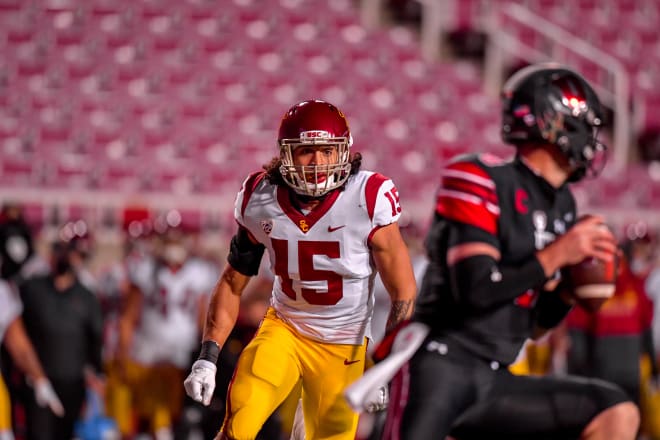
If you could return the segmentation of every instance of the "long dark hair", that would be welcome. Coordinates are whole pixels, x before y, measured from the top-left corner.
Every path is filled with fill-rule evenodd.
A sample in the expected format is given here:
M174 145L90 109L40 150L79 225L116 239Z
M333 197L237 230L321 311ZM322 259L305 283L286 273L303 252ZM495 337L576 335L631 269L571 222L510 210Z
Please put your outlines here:
M266 178L269 183L276 185L288 186L284 180L279 170L282 164L281 157L273 157L268 164L262 165L266 173ZM350 160L351 166L350 175L356 174L360 169L362 161L362 155L358 152L351 154ZM343 185L340 189L343 189Z

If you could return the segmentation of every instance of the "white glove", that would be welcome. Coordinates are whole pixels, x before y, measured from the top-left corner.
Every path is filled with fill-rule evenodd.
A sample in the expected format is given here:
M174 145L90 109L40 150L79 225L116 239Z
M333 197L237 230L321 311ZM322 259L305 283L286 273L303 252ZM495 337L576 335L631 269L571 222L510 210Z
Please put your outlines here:
M202 403L207 406L210 404L215 387L215 379L217 368L215 364L209 361L200 359L194 362L191 369L191 372L185 380L184 385L187 395L196 401Z
M65 413L62 403L55 392L49 380L45 378L39 378L34 384L34 391L35 399L39 406L44 407L49 407L53 413L59 417L63 417Z
M369 395L367 396L365 404L365 408L368 413L372 413L386 409L389 403L389 392L387 386L381 386L375 390Z

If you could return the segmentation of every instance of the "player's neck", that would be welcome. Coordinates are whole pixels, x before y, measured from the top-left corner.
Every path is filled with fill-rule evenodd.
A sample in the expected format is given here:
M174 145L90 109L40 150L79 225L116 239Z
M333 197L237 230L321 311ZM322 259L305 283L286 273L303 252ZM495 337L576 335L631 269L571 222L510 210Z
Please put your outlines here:
M58 292L62 292L66 291L72 287L75 282L75 275L71 272L65 272L67 273L59 274L54 276L53 281L55 287Z
M569 174L563 162L563 158L558 156L558 152L556 153L549 148L536 146L532 147L520 147L520 155L525 164L533 171L544 179L554 187L558 188L567 181Z
M316 199L302 200L299 198L294 196L296 206L300 209L304 211L311 211L317 207L320 203L321 201L320 199Z
M295 207L302 211L311 211L317 207L324 200L325 196L319 197L310 197L297 194L292 192L291 195L291 200Z

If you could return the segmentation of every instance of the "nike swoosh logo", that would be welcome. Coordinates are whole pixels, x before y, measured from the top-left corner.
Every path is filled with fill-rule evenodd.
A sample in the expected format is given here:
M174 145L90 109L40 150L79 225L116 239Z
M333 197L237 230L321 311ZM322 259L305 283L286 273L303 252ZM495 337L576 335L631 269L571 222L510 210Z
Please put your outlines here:
M361 361L359 360L354 360L350 361L347 359L344 360L344 365L350 365L356 363Z
M345 227L347 225L340 225L342 226L334 227L328 226L328 232L333 232Z

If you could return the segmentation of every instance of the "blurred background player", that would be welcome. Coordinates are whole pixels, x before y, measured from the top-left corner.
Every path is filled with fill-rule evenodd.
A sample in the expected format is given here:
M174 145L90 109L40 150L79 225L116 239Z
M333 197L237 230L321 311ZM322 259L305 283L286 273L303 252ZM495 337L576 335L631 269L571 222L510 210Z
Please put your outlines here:
M640 385L641 379L640 364L643 357L651 360L651 376L657 379L658 369L655 358L651 327L653 316L653 306L644 289L644 280L632 272L630 263L632 256L631 249L635 244L626 239L620 245L622 250L614 295L610 298L595 312L590 312L581 307L576 307L567 315L566 324L570 340L567 361L567 373L572 374L603 379L619 385L636 404L640 406Z
M263 251L267 248L275 279L269 308L255 337L241 353L228 394L225 420L218 439L254 439L263 423L290 393L298 382L302 380L302 404L307 439L354 439L358 417L341 396L346 385L359 377L364 370L373 304L373 279L377 269L393 300L387 327L392 327L410 316L416 289L409 257L397 223L401 213L398 191L390 179L377 173L360 170L361 155L350 153L352 139L346 118L338 108L324 101L302 101L289 109L281 120L278 138L280 153L263 172L254 173L245 180L236 200L235 215L240 227L232 241L227 265L213 293L205 327L201 353L185 383L188 395L208 405L213 392L218 355L237 319L241 294L251 277L257 274Z
M617 247L611 231L601 227L603 218L595 216L576 221L575 201L567 185L599 171L595 161L606 148L596 140L598 128L603 124L603 109L593 89L578 73L559 65L549 63L529 66L517 72L505 83L502 93L502 136L517 148L516 158L506 162L488 154L457 157L443 170L434 219L426 241L430 261L423 280L413 319L427 324L431 329L426 341L394 380L385 438L434 439L450 434L458 439L499 438L600 438L633 440L640 422L637 408L618 387L609 383L543 376L516 376L507 370L528 337L538 337L558 324L574 303L556 276L560 268L589 256L613 260Z
M156 254L138 260L129 273L131 284L119 322L119 337L117 355L125 382L129 385L132 408L138 421L135 431L150 432L159 440L172 439L180 416L184 394L181 385L201 332L201 323L206 312L208 294L216 279L208 272L208 266L189 258L182 231L174 227L169 227L156 246Z
M26 415L27 439L57 439L72 438L74 425L80 415L88 387L98 389L103 387L103 369L101 360L103 323L100 305L96 296L78 280L71 256L75 251L73 242L58 240L52 243L50 251L51 274L27 278L19 287L24 309L22 314L27 332L47 375L63 404L65 415L60 417L45 409L29 394L24 394Z
M26 375L33 389L35 402L59 417L64 416L64 409L62 404L45 374L43 368L26 332L21 316L23 307L13 280L19 275L23 263L27 261L31 253L30 245L31 241L31 233L21 225L18 229L11 219L14 216L6 216L6 208L0 221L0 245L2 252L0 259L0 265L2 276L0 276L0 342L7 351L13 365ZM11 401L3 378L0 373L0 440L13 440L11 406Z
M23 267L31 258L35 252L32 236L32 232L29 226L25 221L20 204L12 202L3 204L0 214L0 243L2 243L2 247L0 247L0 257L2 264L0 267L0 274L3 279L13 281L19 284L23 273Z
M94 251L94 240L86 222L82 220L76 220L65 224L59 231L60 240L68 242L70 262L78 280L89 290L98 295L99 287L97 277L90 266L92 255Z
M629 268L633 278L639 280L643 285L640 289L644 290L646 294L653 304L653 315L651 333L654 346L653 351L648 351L649 339L647 334L643 335L644 351L641 358L640 369L641 377L639 382L640 402L640 407L642 415L642 434L651 439L660 439L660 385L658 381L657 365L660 360L660 342L655 338L660 338L660 267L658 259L660 253L658 247L657 230L645 220L635 220L624 226L622 240L624 253L630 260Z
M131 287L132 273L144 264L143 261L153 257L153 246L154 236L151 231L151 222L147 218L138 220L129 220L123 227L123 240L118 259L101 269L98 280L98 294L104 316L103 349L103 357L107 379L105 394L105 404L107 413L115 420L122 436L129 439L136 430L130 388L123 373L124 369L121 361L125 358L125 354L119 353L120 318L127 301L127 297Z

